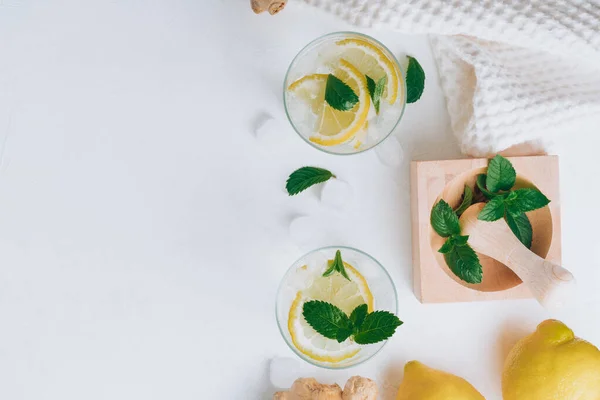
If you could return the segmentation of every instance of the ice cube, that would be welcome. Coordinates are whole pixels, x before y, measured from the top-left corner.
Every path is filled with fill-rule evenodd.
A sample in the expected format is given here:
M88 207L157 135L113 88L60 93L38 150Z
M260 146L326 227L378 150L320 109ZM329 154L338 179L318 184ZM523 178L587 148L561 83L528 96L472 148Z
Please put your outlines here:
M389 167L399 167L404 159L404 152L402 147L399 142L395 136L392 135L375 147L375 151L380 161L383 164Z
M289 232L291 240L303 251L307 252L330 245L337 245L341 243L338 232L331 227L336 225L331 219L323 215L313 215L309 216L299 216L292 219L289 224Z
M252 128L253 129L253 133L257 140L262 143L271 145L282 141L285 133L281 123L270 115L271 114L263 113L257 116Z
M299 216L291 219L289 226L289 233L292 241L302 249L312 249L323 246L320 242L319 238L323 236L320 222L318 218L310 216Z
M321 189L320 199L323 204L338 209L347 209L353 201L353 190L350 183L344 180L337 178L332 178L324 183Z

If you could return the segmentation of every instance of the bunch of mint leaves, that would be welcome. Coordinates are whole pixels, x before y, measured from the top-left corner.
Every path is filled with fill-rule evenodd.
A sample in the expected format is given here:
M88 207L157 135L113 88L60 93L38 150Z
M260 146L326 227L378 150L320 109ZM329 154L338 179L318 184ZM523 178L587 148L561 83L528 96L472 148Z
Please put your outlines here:
M468 283L475 284L481 283L483 275L482 267L479 260L478 256L468 243L468 236L461 235L461 230L458 217L457 212L451 208L449 204L442 199L433 207L430 218L430 222L433 229L442 237L447 238L444 244L438 251L443 254L448 266L453 273L462 280ZM472 191L465 189L465 195L462 203L457 210L464 212L470 204L470 200L468 200L468 205L465 206L468 192L472 199Z
M399 320L397 316L387 311L379 311L369 312L367 304L362 304L356 307L349 316L338 307L328 302L317 300L312 300L304 303L303 308L303 316L309 325L317 332L326 338L342 342L352 336L355 342L362 345L375 343L388 339L403 322ZM350 280L344 266L340 250L337 250L335 257L328 269L322 275L326 277L339 272L345 279Z
M363 304L356 307L349 317L339 308L330 303L317 300L311 300L303 304L303 315L305 319L312 328L320 334L327 338L335 340L341 343L351 336L356 343L364 345L376 343L387 339L393 335L395 331L402 323L394 314L386 311L376 311L369 313L367 304Z
M516 180L516 172L510 161L498 154L489 162L487 174L482 174L477 177L477 186L484 196L489 200L478 216L479 221L495 221L503 217L514 234L526 247L531 248L533 235L532 227L526 213L542 208L549 204L550 200L536 188L524 188L512 190Z

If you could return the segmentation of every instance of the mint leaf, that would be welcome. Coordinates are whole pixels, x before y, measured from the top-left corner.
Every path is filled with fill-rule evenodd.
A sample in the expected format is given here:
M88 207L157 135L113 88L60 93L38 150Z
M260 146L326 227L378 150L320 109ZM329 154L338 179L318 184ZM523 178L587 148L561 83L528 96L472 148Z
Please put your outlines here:
M499 155L497 155L489 161L487 173L486 186L489 191L496 193L502 190L509 190L514 186L516 179L516 172L510 161Z
M456 214L448 204L442 199L433 207L430 218L431 225L433 228L440 236L445 237L460 233L460 227L458 218Z
M505 203L510 203L514 201L518 196L518 194L514 191L512 191L507 194L506 193L505 199Z
M369 76L365 75L367 80L367 84L370 95L373 101L373 104L377 114L379 113L381 96L382 96L387 82L387 76L383 76L383 77L379 79L377 83Z
M498 196L490 200L483 208L478 215L478 219L484 221L495 221L503 217L504 217L506 209L504 197Z
M491 199L495 197L496 197L496 195L487 190L486 185L487 175L485 174L481 174L479 175L478 175L476 183L478 188L486 198Z
M414 57L408 56L409 61L406 76L407 103L413 103L419 100L424 90L425 80L425 75L424 71L418 61Z
M372 78L367 75L365 75L367 83L367 87L369 91L370 96L374 101L374 96L376 87L376 83Z
M517 238L521 241L520 242L528 248L531 248L532 243L532 239L533 233L531 224L526 214L523 213L514 215L510 213L507 213L505 218L508 225Z
M326 169L308 166L300 168L292 173L289 177L286 183L286 189L289 195L292 196L297 194L316 184L322 183L336 176Z
M308 324L318 333L327 338L335 340L341 343L354 334L354 341L359 344L369 344L378 342L389 338L402 323L395 315L386 311L376 311L372 313L368 313L368 306L364 304L358 306L354 309L349 317L340 309L332 304L314 299L303 304L303 315Z
M344 264L341 255L341 251L337 249L334 260L332 260L328 268L323 274L324 277L330 276L333 272L338 272L345 278L350 281L351 280L346 272Z
M440 253L444 254L448 253L453 250L455 245L454 238L452 235L451 237L449 237L438 251Z
M453 273L462 280L468 283L474 284L481 283L483 274L481 265L478 257L474 250L468 245L461 246L456 246L448 253L444 255L444 257L448 266Z
M329 74L327 79L325 93L325 100L334 109L342 111L347 111L352 109L358 102L359 98L352 88L338 78L331 74Z
M354 337L354 341L359 344L370 344L385 340L392 336L395 332L396 328L402 325L402 321L399 320L398 317L391 313L386 311L376 311L367 315Z
M455 211L456 215L460 217L461 214L472 204L473 198L473 192L471 188L469 186L465 185L462 202L459 206Z
M454 235L453 238L454 244L457 246L463 246L467 245L468 240L469 236L468 235L464 236L460 235Z
M511 192L507 199L508 212L516 215L545 207L551 201L542 193L538 189L525 188L523 189L519 189Z
M373 101L374 103L374 107L376 111L376 114L379 114L381 97L382 97L387 81L387 76L383 76L385 77L380 78L377 83L375 89Z
M456 234L448 238L446 241L438 251L439 252L443 254L449 253L453 250L455 246L463 246L467 245L467 243L469 236L464 236Z
M350 333L346 338L350 336L351 332L351 322L347 315L340 309L332 304L323 301L315 300L304 302L303 309L303 315L307 323L316 331L323 336L330 339L337 340L341 342L346 339L338 340L338 338L342 338L349 329Z
M349 318L353 325L355 330L358 330L362 325L368 313L368 308L367 304L363 304L358 306L352 311L352 312Z
M345 329L341 329L337 332L336 339L339 343L342 343L343 342L351 336L354 332L352 328L343 328Z

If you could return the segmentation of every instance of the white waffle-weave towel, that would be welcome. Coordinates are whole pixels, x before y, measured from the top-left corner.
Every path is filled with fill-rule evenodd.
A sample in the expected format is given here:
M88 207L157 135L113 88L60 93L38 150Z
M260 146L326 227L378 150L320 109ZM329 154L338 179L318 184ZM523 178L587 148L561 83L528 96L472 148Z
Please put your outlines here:
M460 142L463 152L473 155L484 155L498 152L512 146L527 142L546 145L552 141L555 135L567 135L582 126L596 126L600 135L600 0L305 0L305 2L332 12L358 26L387 29L416 34L430 34L433 48L454 132Z

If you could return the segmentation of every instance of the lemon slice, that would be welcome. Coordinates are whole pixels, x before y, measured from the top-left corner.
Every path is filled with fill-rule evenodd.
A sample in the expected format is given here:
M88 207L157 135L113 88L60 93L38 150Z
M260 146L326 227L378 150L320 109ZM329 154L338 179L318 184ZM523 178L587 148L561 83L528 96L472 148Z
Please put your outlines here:
M334 74L338 78L351 87L358 96L359 102L350 111L342 111L334 109L325 102L325 93L328 74L313 74L304 76L291 84L287 89L309 104L313 113L319 116L314 135L308 138L312 142L325 146L332 146L346 142L354 137L366 122L370 106L370 97L365 76L355 67L347 61L342 59Z
M342 49L342 57L352 64L363 74L367 75L376 82L383 77L387 75L387 83L382 97L387 100L389 104L394 104L398 98L399 86L399 78L401 75L396 63L391 60L383 51L379 46L369 41L359 38L347 38L337 42L336 45Z
M359 101L350 111L343 111L337 110L324 103L321 115L319 119L317 133L309 138L310 141L325 146L331 146L343 143L351 139L364 125L367 119L370 106L370 97L365 76L355 67L350 63L343 59L341 59L338 67L334 73L335 76L351 87L358 96Z
M317 115L321 115L325 100L325 93L326 83L328 76L327 74L310 74L312 75L307 75L293 82L288 88L288 90L309 104L313 113Z
M369 312L373 312L373 297L365 278L349 264L344 262L346 271L351 280L345 279L340 273L335 273L327 277L317 276L307 289L298 292L290 308L288 319L288 328L294 346L305 355L317 361L331 363L337 363L355 356L360 350L360 346L350 339L341 343L324 337L315 331L305 320L302 313L304 302L312 300L320 300L332 303L349 315L358 305L367 304Z

